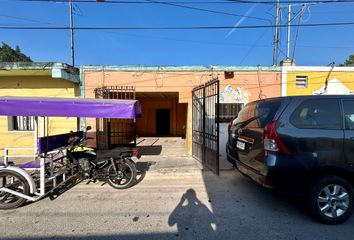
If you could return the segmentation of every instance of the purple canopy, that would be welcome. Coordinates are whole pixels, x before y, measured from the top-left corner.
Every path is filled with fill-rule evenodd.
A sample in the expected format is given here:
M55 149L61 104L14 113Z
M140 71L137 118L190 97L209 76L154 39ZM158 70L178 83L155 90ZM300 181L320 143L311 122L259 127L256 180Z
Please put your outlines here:
M114 118L133 119L141 115L141 104L136 100L124 100L102 99L90 99L68 98L46 98L24 97L0 97L0 115L11 116L43 116L66 117L81 117L104 118Z

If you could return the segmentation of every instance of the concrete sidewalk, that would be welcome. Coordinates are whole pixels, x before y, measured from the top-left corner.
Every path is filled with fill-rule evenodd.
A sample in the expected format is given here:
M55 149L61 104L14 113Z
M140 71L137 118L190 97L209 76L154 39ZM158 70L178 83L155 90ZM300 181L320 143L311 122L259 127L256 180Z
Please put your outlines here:
M203 168L201 164L187 153L187 148L185 139L178 137L143 137L137 139L137 147L140 151L142 155L141 159L138 160L134 158L134 161L138 163L138 165L142 166L145 164L149 163L151 171L167 169L191 169L200 170ZM97 155L104 156L118 156L121 151L127 151L131 148L123 148L119 147L117 148L105 151L100 151Z

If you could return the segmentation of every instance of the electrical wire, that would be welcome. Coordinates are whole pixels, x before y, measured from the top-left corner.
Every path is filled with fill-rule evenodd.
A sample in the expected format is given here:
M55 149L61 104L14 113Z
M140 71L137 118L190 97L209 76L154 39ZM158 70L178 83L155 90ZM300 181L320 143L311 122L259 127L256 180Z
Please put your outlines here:
M146 35L136 34L130 33L132 34L126 34L128 33L121 34L114 31L112 31L106 30L105 33L119 35L117 36L130 37L147 38L154 39L163 40L179 42L183 42L195 44L201 44L216 45L235 46L241 46L250 47L254 46L254 44L244 43L226 42L220 41L204 41L188 39L175 38L160 36L162 37L156 36ZM268 48L272 46L269 44L270 45L263 44L265 45L257 45L254 47L256 47ZM351 47L347 47L345 48L349 48Z
M227 0L223 1L159 1L159 3L163 3L188 4L254 4L252 3L261 4L276 4L278 1L271 1L239 0ZM310 4L315 4L319 3L323 4L328 3L350 3L354 2L354 0L298 0L286 0L280 2L283 4L293 4L297 3ZM155 4L157 3L142 1L126 1L110 0L106 0L103 2L98 3L92 0L73 0L72 3L84 3L107 4ZM25 2L42 2L63 3L69 3L70 0L12 0L10 1ZM4 0L7 1L9 0Z
M128 30L212 30L231 29L235 28L242 29L253 29L270 28L274 28L276 25L249 25L247 26L193 26L185 27L187 26L165 27L73 27L72 29L77 30L121 30L119 31ZM12 26L0 26L0 29L6 30L68 30L72 28L69 27L40 27ZM333 22L331 23L323 23L301 24L295 24L291 26L295 27L297 26L306 27L310 27L333 26L341 26L354 25L354 22ZM288 27L286 24L278 25L278 27L284 28Z
M291 60L294 61L296 46L298 38L299 31L301 24L303 14L305 11L307 7L305 6L303 6L301 10L300 17L299 15L299 20L296 33L295 37L293 50Z
M145 4L150 5L148 4L153 4L155 3L150 3L143 0L139 1L128 1L110 0L106 0L103 2L99 2L99 3L93 0L74 0L71 2L76 3L85 3L106 4ZM234 4L236 3L232 2L226 0L224 1L161 1L161 3L166 3L187 4L200 4L198 5L205 4ZM24 2L40 2L59 3L68 3L71 1L69 0L12 0L10 1ZM10 0L1 0L4 1L8 1Z
M248 43L226 42L220 41L204 41L189 39L175 38L160 36L150 35L146 35L131 33L126 33L122 34L115 31L105 30L104 29L104 33L117 35L121 37L146 38L161 40L180 42L190 43L195 44L219 45L230 46L241 46L253 48L257 47L258 48L268 48L272 46L272 44L271 43L267 44L259 44L259 45L255 43L252 44ZM329 49L350 49L354 48L354 44L353 46L330 46L310 45L297 45L297 47L302 48L308 48ZM254 42L258 42L260 41L256 41ZM241 65L242 63L238 64Z
M267 33L268 29L265 29L263 32L254 43L249 49L245 55L241 60L239 63L240 66L244 61L250 54L254 49L256 47L257 47L258 42L263 38L266 33Z
M330 67L331 67L329 72L328 73L326 79L325 78L324 90L322 94L326 92L327 92L328 85L328 81L331 74L335 66L335 62L331 62L333 63L330 63Z
M66 27L68 26L63 24L59 24L48 22L38 21L40 20L26 18L13 16L5 14L0 14L0 16L4 17L9 18L25 21L29 22L45 24L50 25L57 26L61 26Z
M289 0L281 1L281 4L296 4L294 3L301 4L314 4L337 3L350 3L354 2L353 0L312 0L314 1L308 0L309 1L303 0L292 0L294 1ZM276 1L258 1L240 0L229 0L227 1L238 3L247 3L252 4L250 3L267 4L275 4L278 2Z
M78 15L76 16L81 16L82 17L83 16L83 12L80 7L77 3L74 3L73 6L73 14Z
M224 15L240 17L252 19L255 19L269 22L270 20L268 19L251 16L237 14L220 11L213 10L201 8L194 7L181 5L179 4L168 2L164 2L152 0L145 0L146 2L160 4L176 7L188 9L205 12Z

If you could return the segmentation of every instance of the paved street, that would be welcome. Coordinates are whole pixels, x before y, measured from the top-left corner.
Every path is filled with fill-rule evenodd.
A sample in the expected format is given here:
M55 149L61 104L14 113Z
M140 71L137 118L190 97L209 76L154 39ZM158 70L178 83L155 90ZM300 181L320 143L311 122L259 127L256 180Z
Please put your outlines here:
M290 197L283 196L258 186L235 171L223 171L219 177L209 172L190 167L185 169L150 169L143 180L131 189L118 191L99 183L86 185L82 183L71 189L54 200L47 198L18 209L1 212L0 219L2 223L0 227L1 235L0 239L6 240L15 239L71 239L75 240L80 239L98 240L109 239L263 239L352 239L354 232L354 217L344 224L335 226L329 226L316 223L304 213L300 205Z

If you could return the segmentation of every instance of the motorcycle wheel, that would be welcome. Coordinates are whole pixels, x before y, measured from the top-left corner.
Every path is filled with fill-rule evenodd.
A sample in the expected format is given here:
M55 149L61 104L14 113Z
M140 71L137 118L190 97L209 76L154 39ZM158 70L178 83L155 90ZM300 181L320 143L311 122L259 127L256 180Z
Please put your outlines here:
M129 188L134 185L137 176L137 172L135 164L132 160L126 159L126 161L121 163L117 163L117 169L118 173L116 174L112 165L110 166L109 167L107 171L108 173L107 183L112 187L118 189L124 189Z
M24 193L22 194L28 195L29 193L29 186L25 178L21 175L16 172L8 171L1 171L0 174L0 188L5 187L17 192ZM0 191L0 209L11 209L19 207L25 203L26 199L17 196L6 192Z

